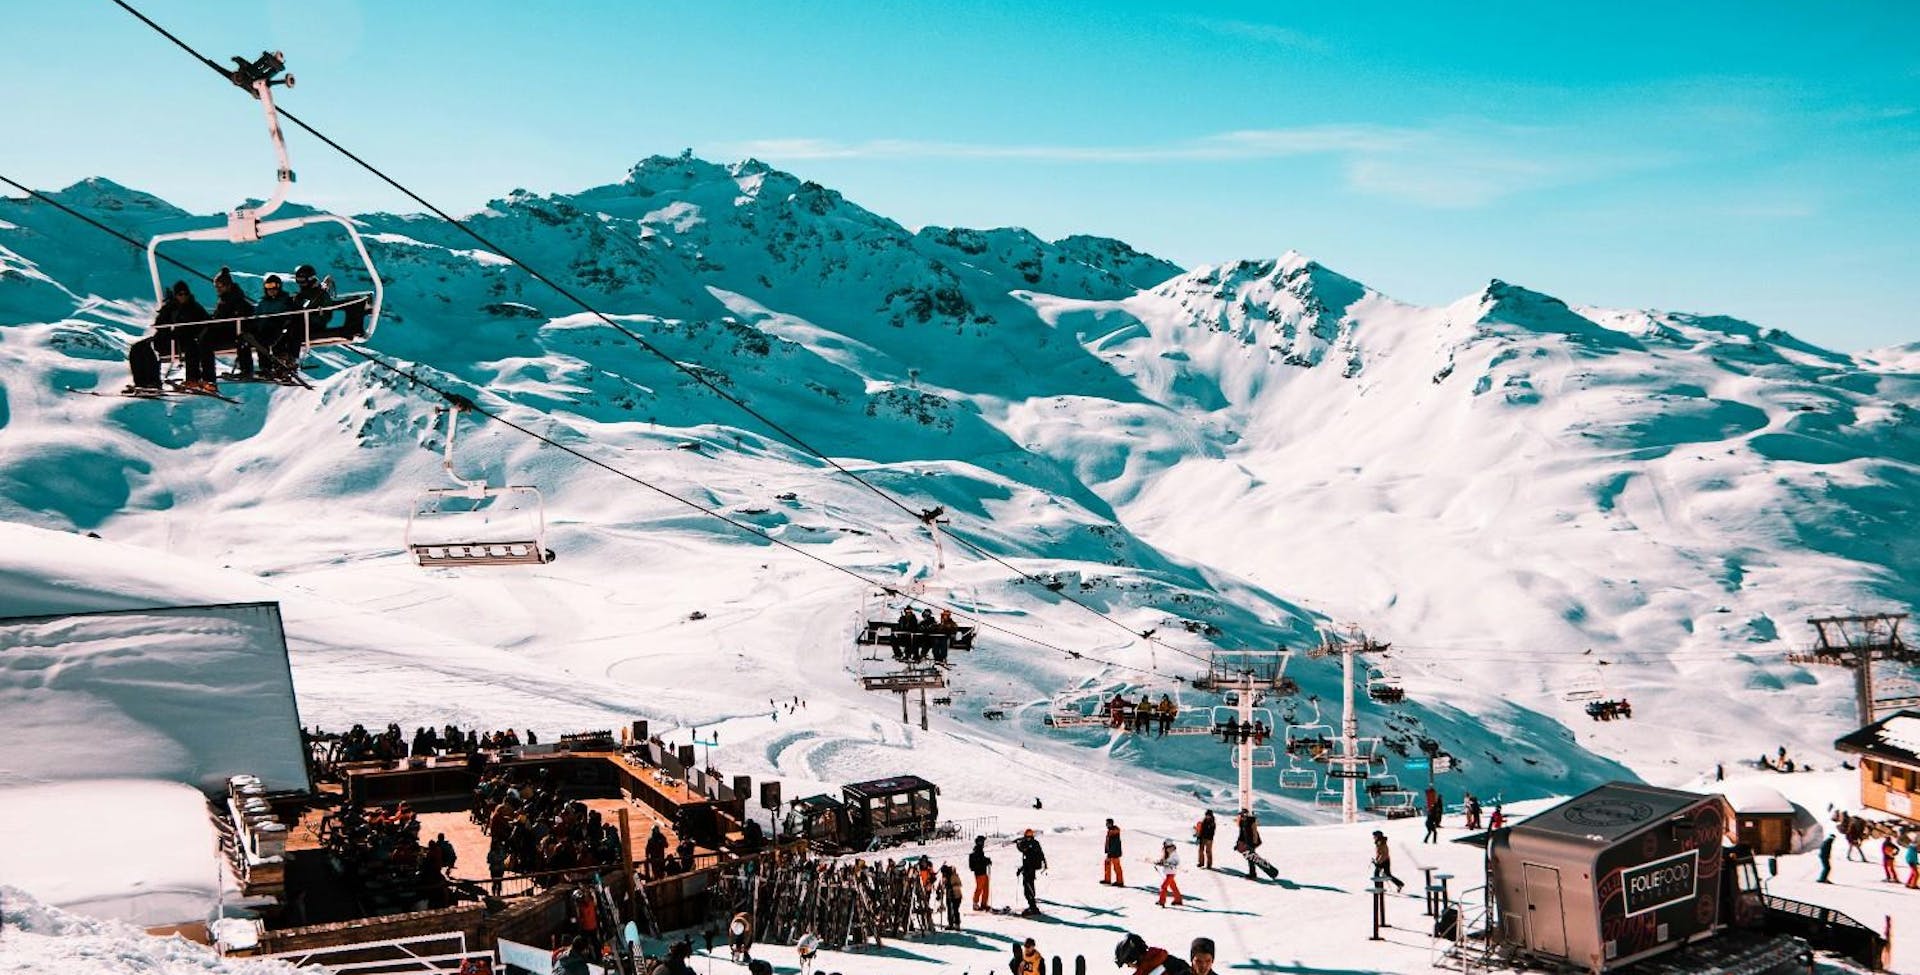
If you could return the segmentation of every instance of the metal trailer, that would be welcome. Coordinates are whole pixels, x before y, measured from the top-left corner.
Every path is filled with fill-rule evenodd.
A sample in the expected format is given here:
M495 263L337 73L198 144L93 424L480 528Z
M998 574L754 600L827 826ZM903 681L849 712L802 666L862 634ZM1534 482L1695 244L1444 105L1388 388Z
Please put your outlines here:
M1733 913L1753 876L1735 894L1722 849L1729 813L1722 797L1616 782L1601 786L1490 836L1488 846L1488 884L1499 916L1492 935L1509 955L1551 966L1565 966L1599 975L1710 935L1734 921L1722 913Z

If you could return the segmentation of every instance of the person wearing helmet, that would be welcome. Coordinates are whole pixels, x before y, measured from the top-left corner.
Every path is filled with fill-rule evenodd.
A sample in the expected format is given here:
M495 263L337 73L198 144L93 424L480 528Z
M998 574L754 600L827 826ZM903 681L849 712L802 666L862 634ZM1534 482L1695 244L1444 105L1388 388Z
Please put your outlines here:
M1038 915L1036 884L1037 874L1047 869L1046 856L1032 829L1027 829L1021 838L1015 842L1015 848L1021 855L1021 863L1018 872L1022 880L1023 894L1028 904L1022 914L1026 916Z
M156 393L162 391L159 346L169 346L185 360L188 374L185 388L198 392L214 392L211 364L212 352L201 353L201 324L209 317L205 308L194 298L190 287L183 279L173 283L163 304L156 312L153 335L134 342L129 350L128 361L132 382L126 393Z
M1115 967L1132 966L1134 975L1192 975L1192 970L1187 963L1161 948L1148 946L1142 937L1128 932L1115 949Z
M1170 892L1175 907L1183 905L1184 899L1177 883L1177 874L1179 866L1179 859L1175 842L1170 838L1163 842L1161 857L1153 862L1163 873L1163 880L1159 889L1158 905L1163 908L1167 906L1167 898Z
M287 361L297 361L303 345L310 341L331 319L332 311L308 311L307 314L293 318L275 350L277 357ZM295 291L291 300L295 310L323 309L333 303L332 295L321 283L313 266L303 263L294 272Z

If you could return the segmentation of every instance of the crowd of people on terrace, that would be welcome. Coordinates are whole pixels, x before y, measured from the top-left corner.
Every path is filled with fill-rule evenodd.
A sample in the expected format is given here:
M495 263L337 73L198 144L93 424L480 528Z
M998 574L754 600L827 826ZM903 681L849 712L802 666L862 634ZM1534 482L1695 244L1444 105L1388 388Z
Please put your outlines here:
M547 875L535 879L543 886L552 886L573 871L589 872L598 868L621 865L624 845L617 826L581 801L564 799L545 768L531 772L501 771L483 775L475 789L471 816L490 838L487 865L493 893L500 894L501 878L507 873Z

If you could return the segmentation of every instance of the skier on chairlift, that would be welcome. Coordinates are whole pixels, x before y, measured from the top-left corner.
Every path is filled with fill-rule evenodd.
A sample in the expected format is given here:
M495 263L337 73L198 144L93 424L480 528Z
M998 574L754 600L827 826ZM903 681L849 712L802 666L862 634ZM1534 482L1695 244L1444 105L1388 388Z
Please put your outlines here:
M159 393L162 389L157 343L164 338L186 361L188 373L184 388L196 392L216 392L212 381L211 352L202 356L200 323L208 319L208 311L193 297L190 287L183 279L172 284L167 301L157 310L154 322L155 334L133 343L129 350L128 361L132 382L126 393Z

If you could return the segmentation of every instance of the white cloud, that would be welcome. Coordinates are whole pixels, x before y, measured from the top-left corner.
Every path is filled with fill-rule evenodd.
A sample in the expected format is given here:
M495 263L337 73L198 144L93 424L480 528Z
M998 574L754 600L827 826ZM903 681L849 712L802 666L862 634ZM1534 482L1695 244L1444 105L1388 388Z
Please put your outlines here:
M1588 140L1579 130L1517 127L1466 121L1421 128L1358 124L1324 124L1228 131L1174 142L1106 145L1010 144L891 139L848 141L812 138L780 138L749 140L712 147L720 156L753 156L781 162L833 159L989 159L1063 163L1124 164L1232 162L1321 156L1338 160L1350 190L1438 208L1478 207L1515 193L1596 180L1612 174L1654 167L1667 160L1647 154L1632 155L1581 144Z

